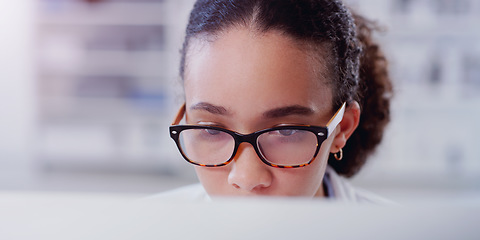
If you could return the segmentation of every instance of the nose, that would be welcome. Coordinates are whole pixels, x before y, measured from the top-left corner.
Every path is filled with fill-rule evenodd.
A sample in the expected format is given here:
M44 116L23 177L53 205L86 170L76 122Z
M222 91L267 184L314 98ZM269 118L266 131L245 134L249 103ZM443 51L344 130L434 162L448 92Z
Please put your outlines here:
M249 192L257 191L266 188L270 187L273 179L270 167L263 163L259 158L254 149L250 144L246 143L241 143L232 163L230 163L232 166L228 176L228 183L232 186L238 189Z

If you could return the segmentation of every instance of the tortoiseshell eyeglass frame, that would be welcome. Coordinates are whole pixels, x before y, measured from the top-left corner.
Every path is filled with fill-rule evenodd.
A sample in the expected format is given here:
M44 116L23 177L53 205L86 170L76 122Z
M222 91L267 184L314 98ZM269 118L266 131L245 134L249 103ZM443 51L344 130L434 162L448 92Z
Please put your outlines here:
M239 145L244 142L250 143L253 147L262 162L269 166L277 168L297 168L310 165L316 158L322 143L327 139L341 121L346 107L346 103L343 103L342 105L329 121L325 127L321 126L299 125L293 125L281 126L265 129L248 134L243 134L227 129L213 126L193 125L177 125L184 117L186 109L185 104L182 105L172 124L169 128L170 132L170 136L175 142L179 151L185 160L190 163L198 166L207 167L220 167L229 164L234 158L238 150ZM314 133L317 138L316 150L311 159L305 163L293 165L282 165L269 162L264 156L257 145L257 140L260 135L264 133L278 130L299 130L308 131ZM181 132L189 129L209 129L223 132L232 136L235 142L232 154L225 162L217 164L204 164L198 163L189 159L182 149L179 136Z

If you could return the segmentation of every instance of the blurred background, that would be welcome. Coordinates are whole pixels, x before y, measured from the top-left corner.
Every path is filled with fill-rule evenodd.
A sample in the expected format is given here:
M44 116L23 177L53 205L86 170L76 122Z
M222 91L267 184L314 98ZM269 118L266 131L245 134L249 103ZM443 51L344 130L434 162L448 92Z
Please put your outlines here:
M168 133L168 127L183 99L178 76L179 52L188 15L194 0L21 0L23 1L0 1L0 145L0 191L89 192L149 195L198 181L192 167L182 159ZM386 51L396 92L393 104L393 118L381 147L359 174L352 179L354 184L395 200L428 197L467 196L480 194L480 125L480 0L347 0L350 6L371 19L379 22L384 30L377 37Z

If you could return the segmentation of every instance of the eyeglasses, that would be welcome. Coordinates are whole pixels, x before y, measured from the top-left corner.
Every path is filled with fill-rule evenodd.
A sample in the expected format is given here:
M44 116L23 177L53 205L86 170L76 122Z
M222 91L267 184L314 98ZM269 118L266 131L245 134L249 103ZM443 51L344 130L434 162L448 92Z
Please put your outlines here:
M269 166L279 168L295 168L307 166L314 161L324 140L328 138L343 118L346 104L344 103L338 110L330 120L325 127L317 126L280 126L262 130L249 134L242 134L226 129L212 126L192 125L177 125L183 117L185 113L185 105L183 105L170 129L170 136L175 142L180 152L186 161L192 164L205 167L218 167L227 165L232 161L241 143L246 142L251 144L262 162Z

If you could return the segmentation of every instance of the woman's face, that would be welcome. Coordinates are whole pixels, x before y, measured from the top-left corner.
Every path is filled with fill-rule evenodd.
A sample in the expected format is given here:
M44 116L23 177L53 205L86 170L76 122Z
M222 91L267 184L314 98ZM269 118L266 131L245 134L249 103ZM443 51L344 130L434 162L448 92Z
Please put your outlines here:
M186 119L188 124L212 125L229 129L244 134L284 124L325 126L333 114L331 90L322 76L326 76L321 59L315 59L301 49L290 39L276 32L268 32L262 35L244 28L234 28L220 34L215 40L193 39L190 44L185 72ZM226 166L213 168L196 167L197 174L206 191L211 195L238 195L319 196L323 195L322 181L325 171L334 136L332 135L322 145L315 161L306 167L290 169L273 168L262 162L251 145L247 143L241 144L233 161ZM264 114L268 112L277 114Z

